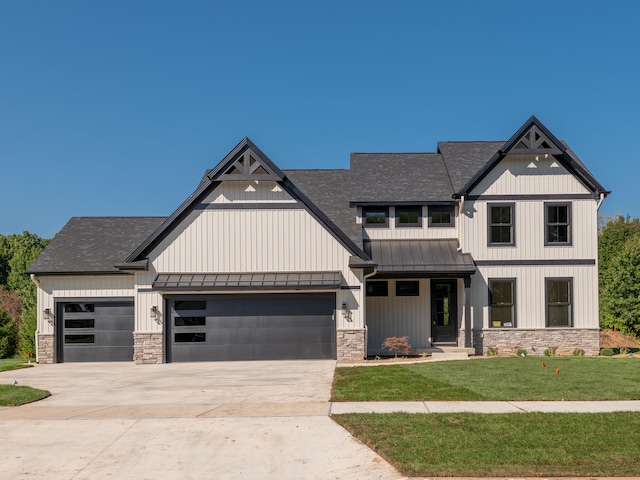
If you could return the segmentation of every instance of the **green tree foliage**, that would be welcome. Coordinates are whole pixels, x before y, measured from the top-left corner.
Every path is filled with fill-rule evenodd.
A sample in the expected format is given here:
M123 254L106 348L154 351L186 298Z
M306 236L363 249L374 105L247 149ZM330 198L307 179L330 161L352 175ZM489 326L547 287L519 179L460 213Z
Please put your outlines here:
M1 292L14 292L4 296L0 295L0 301L7 296L13 298L17 295L21 304L19 318L10 318L15 310L3 308L12 321L13 327L0 331L0 342L7 338L6 344L11 345L15 342L8 337L14 335L17 343L19 339L19 352L26 356L35 355L36 309L37 305L36 296L36 288L29 276L25 271L50 241L25 231L22 235L14 234L6 236L0 234L0 284L8 290ZM4 303L0 303L1 308Z
M600 233L599 240L600 288L600 322L602 328L612 328L626 334L636 336L640 336L640 220L619 216L606 219Z
M16 323L4 310L0 310L0 358L9 358L14 356L16 352L18 344L18 327Z

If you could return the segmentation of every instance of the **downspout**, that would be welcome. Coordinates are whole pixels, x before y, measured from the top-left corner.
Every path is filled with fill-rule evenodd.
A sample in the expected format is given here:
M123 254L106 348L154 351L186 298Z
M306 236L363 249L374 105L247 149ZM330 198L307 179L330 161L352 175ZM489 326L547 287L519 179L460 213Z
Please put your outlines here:
M457 221L458 229L458 234L459 246L457 250L458 251L462 251L462 213L465 200L465 199L464 195L461 195L460 200L458 214L458 223Z
M603 201L605 197L605 195L604 193L600 193L600 198L596 208L596 211L599 211L600 206L601 206Z
M30 276L31 281L35 284L37 290L36 291L36 326L35 339L36 359L36 363L39 363L39 347L38 343L39 333L39 322L38 318L39 314L39 311L37 307L37 300L38 292L40 288L40 284L33 272Z
M366 280L371 277L377 274L378 270L376 265L370 274L365 274L363 277L364 282L363 283L365 290L363 293L363 301L365 305L365 314L363 320L365 335L365 360L368 356L368 327L366 321L366 316L367 312L366 307Z

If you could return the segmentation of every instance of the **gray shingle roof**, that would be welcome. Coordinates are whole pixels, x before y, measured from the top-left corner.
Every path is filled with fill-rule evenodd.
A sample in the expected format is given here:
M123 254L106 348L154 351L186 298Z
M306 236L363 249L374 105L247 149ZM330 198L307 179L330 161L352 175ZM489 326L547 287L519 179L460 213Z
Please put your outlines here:
M52 240L36 260L32 263L27 272L37 274L108 273L119 273L114 265L121 262L147 238L152 234L165 219L164 217L73 217Z
M455 192L459 192L462 187L485 165L505 142L501 141L484 142L480 141L472 142L438 142L438 150L442 155L445 164Z
M402 202L411 202L422 203L436 201L451 201L453 192L451 183L442 156L436 153L352 153L350 169L351 175L350 199L354 204L372 202L377 202L390 204Z
M349 207L350 194L349 190L350 171L337 169L335 170L285 170L284 172L289 180L321 210L328 216L330 220L352 240L358 247L362 249L362 230L360 225L356 224L356 209Z

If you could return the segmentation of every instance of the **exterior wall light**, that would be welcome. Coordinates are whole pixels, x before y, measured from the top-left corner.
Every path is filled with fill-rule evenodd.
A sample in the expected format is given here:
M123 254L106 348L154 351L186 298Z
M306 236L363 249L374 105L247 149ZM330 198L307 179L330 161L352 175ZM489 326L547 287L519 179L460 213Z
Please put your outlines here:
M44 317L49 323L49 324L53 325L54 323L54 315L50 308L45 308L43 311Z
M158 319L159 315L159 313L157 307L158 306L152 306L150 310L150 314L151 318L156 319Z

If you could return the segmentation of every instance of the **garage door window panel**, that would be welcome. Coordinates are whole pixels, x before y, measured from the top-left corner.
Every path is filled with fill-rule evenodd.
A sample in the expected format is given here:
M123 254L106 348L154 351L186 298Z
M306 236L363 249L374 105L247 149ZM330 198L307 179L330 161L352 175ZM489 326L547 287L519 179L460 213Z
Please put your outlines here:
M78 328L82 329L89 328L95 328L95 319L81 319L65 318L64 323L65 329L74 329Z
M175 333L175 343L200 343L206 341L206 334L203 332L182 332L178 333Z
M176 317L174 323L175 327L197 327L206 325L206 317L197 317Z
M65 344L95 344L95 335L79 335L73 334L71 335L65 335L64 342L65 340Z
M93 313L95 310L95 304L89 303L68 303L64 305L64 313Z

